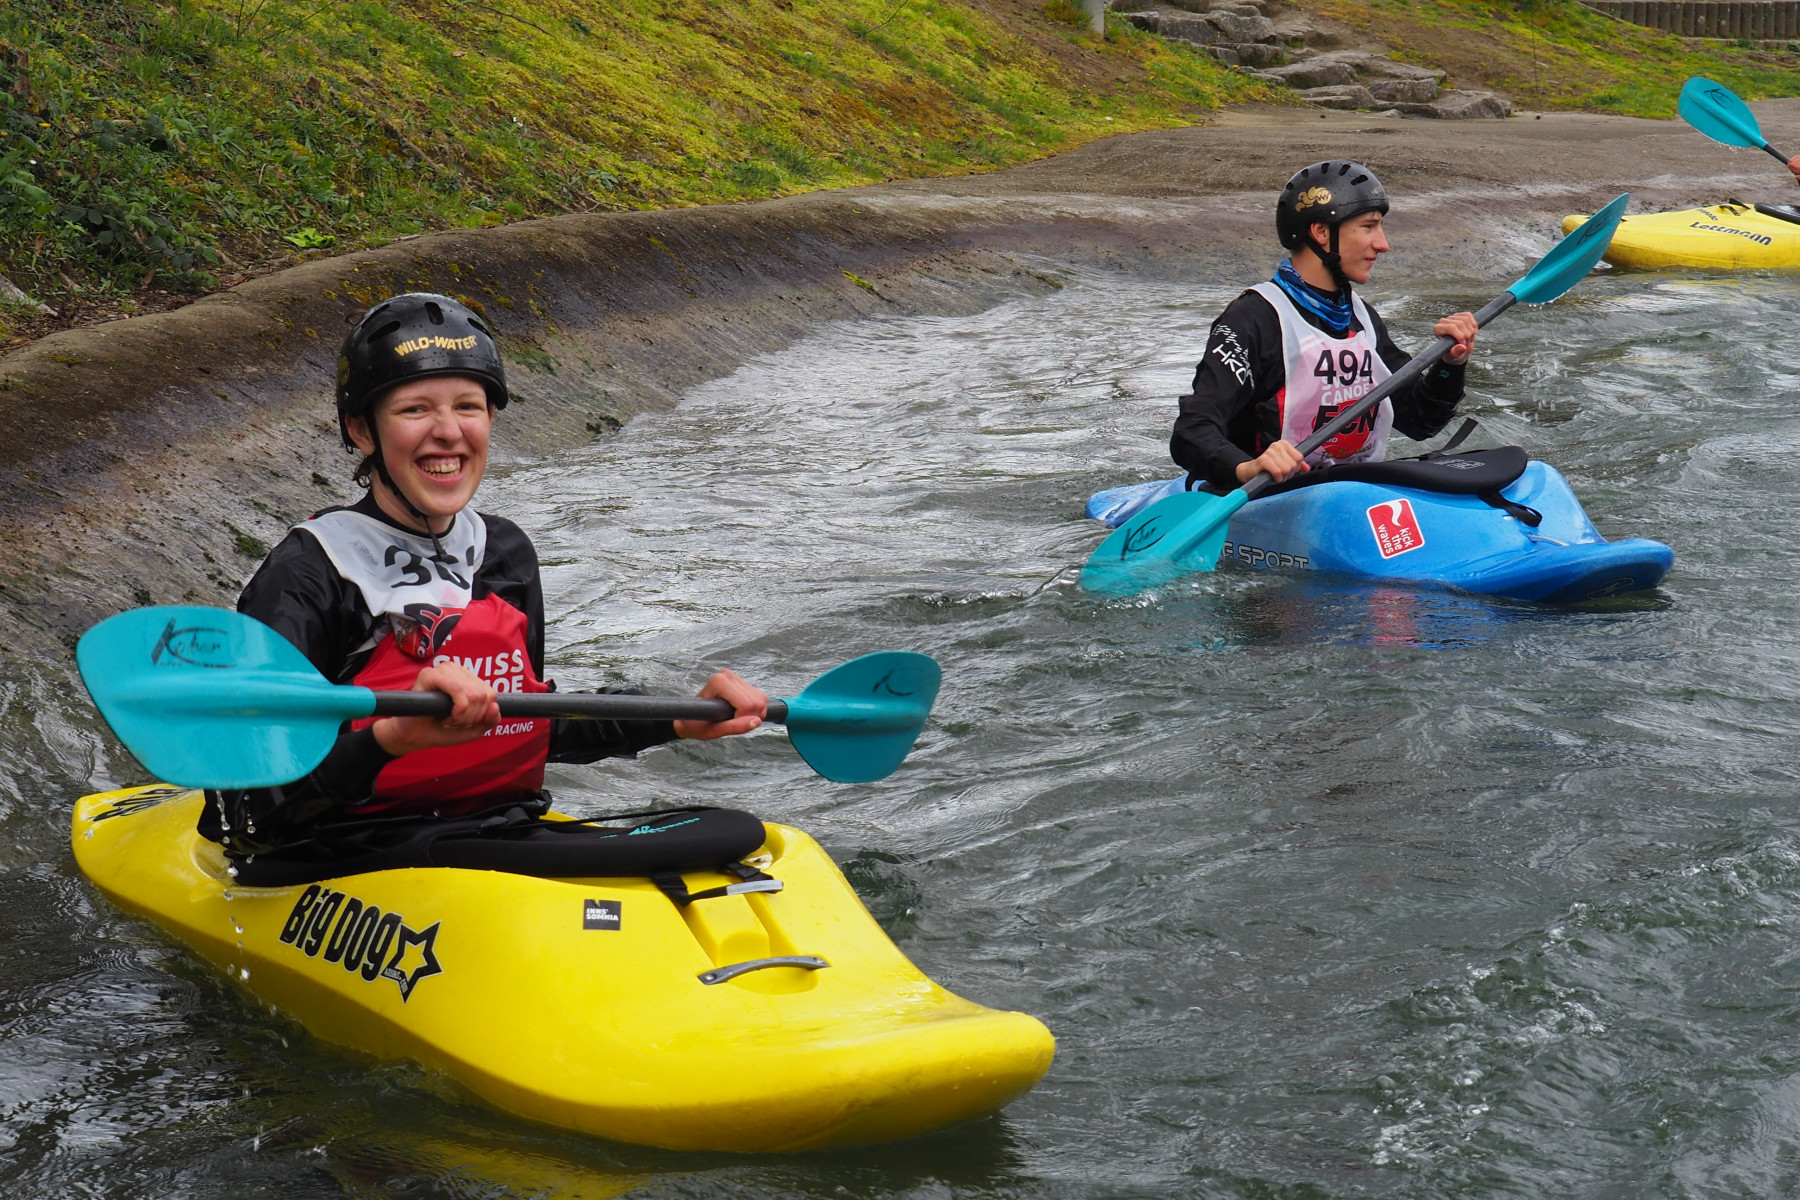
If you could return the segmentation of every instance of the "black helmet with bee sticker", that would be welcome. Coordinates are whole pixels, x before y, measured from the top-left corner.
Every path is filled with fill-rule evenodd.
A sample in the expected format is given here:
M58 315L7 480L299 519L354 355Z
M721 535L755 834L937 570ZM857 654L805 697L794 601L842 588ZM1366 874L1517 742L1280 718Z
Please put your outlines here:
M1276 227L1281 246L1290 250L1306 245L1309 228L1315 222L1335 226L1352 217L1371 211L1389 212L1389 200L1379 180L1369 168L1350 160L1330 160L1313 164L1294 174L1283 189L1277 202Z

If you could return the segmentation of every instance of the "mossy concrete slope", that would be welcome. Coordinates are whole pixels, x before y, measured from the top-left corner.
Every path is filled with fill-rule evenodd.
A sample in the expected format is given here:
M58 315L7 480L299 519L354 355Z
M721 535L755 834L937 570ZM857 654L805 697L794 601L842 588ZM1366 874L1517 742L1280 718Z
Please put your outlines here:
M1569 114L1468 126L1267 107L1231 113L1212 126L1120 136L1004 173L895 183L752 203L657 212L582 215L431 235L266 276L178 310L57 334L0 361L0 609L0 655L68 643L93 620L129 605L183 600L229 604L267 546L310 511L354 497L331 409L335 346L366 304L401 289L445 290L481 305L501 332L519 402L503 415L496 434L499 456L546 456L612 432L635 413L672 407L684 389L789 343L830 319L974 311L1002 299L1052 291L1072 265L1178 279L1256 282L1275 262L1271 197L1295 166L1354 146L1396 197L1382 286L1401 286L1415 272L1467 280L1471 306L1491 297L1552 243L1561 214L1588 210L1629 186L1641 205L1679 206L1729 195L1783 197L1793 184L1775 163L1715 146L1678 123ZM1784 144L1800 144L1800 103L1758 104L1764 130Z

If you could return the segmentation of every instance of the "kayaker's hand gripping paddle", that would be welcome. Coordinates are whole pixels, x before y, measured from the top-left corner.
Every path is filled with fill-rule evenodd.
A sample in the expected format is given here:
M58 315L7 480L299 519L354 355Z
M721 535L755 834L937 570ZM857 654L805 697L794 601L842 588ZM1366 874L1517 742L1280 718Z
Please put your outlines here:
M1160 585L1190 573L1213 571L1224 544L1231 516L1273 481L1267 473L1260 473L1226 496L1190 491L1165 497L1120 526L1094 551L1081 571L1080 583L1086 589L1108 595L1123 595ZM1477 326L1484 326L1516 303L1545 304L1559 297L1585 277L1603 255L1630 199L1625 192L1556 244L1527 274L1475 314ZM1297 449L1305 457L1439 361L1456 343L1446 335L1306 439Z
M345 720L374 716L442 716L451 712L450 698L442 692L381 691L330 684L291 643L261 622L227 609L165 605L131 610L99 622L79 640L76 659L84 682L109 726L146 769L169 783L187 787L236 788L275 786L302 778L324 759ZM795 750L820 775L837 782L871 782L897 769L921 731L940 686L941 668L928 654L885 650L845 662L811 682L797 697L769 702L768 720L786 725ZM720 721L735 715L729 703L715 699L552 693L501 693L499 703L503 717Z
M1678 101L1678 112L1693 128L1715 141L1731 146L1761 149L1786 165L1790 156L1770 145L1763 137L1758 121L1743 100L1723 85L1709 79L1697 76L1689 78L1683 86Z

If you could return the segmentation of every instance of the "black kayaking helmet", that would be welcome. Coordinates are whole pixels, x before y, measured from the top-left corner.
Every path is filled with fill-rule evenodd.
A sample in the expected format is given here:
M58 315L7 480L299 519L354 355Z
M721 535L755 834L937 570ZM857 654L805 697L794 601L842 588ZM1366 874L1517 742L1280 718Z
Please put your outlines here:
M375 306L359 320L341 346L337 364L336 402L341 436L346 447L357 450L347 424L352 415L363 418L376 445L355 472L356 481L367 487L377 474L431 536L438 559L444 556L431 522L389 475L372 417L375 403L392 387L418 379L449 375L466 376L480 381L492 409L503 409L510 400L500 354L485 321L465 304L443 294L418 292L397 295Z
M509 398L502 361L493 337L484 320L464 304L446 295L419 292L397 295L377 305L362 317L343 342L337 361L336 403L341 435L346 446L354 448L347 422L354 415L370 421L373 406L383 393L400 384L431 376L462 375L479 380L495 410L506 408Z
M1372 210L1385 214L1391 210L1385 190L1371 169L1351 160L1329 160L1311 164L1293 175L1283 189L1277 202L1276 227L1281 246L1291 251L1306 247L1316 253L1342 289L1349 284L1342 273L1338 247L1339 226L1345 221ZM1329 246L1320 246L1312 237L1311 224L1325 223L1330 229Z

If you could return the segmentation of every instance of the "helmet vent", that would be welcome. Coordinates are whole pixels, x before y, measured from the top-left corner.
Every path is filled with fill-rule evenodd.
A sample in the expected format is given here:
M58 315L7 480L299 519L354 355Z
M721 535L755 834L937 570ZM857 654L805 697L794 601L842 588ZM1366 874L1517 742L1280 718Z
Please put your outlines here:
M1348 162L1344 162L1339 168L1338 173L1340 177L1348 173L1351 168L1352 164Z
M444 316L441 307L434 302L426 301L425 307L428 317L432 324L439 325L444 324Z
M489 334L490 332L482 321L477 318L470 316L467 323L472 327L485 334Z
M384 340L401 328L401 321L395 320L386 324L371 334L369 340L373 342Z
M1358 186L1365 182L1369 177L1366 175L1359 175L1350 182L1354 186Z

